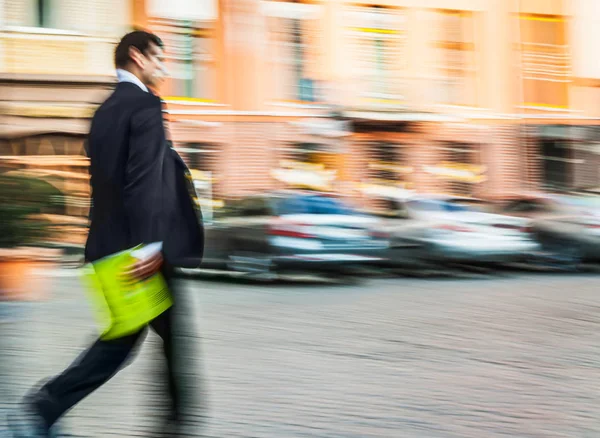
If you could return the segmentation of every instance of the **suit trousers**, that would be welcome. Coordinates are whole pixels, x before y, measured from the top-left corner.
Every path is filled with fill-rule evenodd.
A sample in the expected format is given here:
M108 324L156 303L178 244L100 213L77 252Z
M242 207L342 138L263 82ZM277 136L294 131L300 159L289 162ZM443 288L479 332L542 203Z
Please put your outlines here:
M64 372L43 385L41 389L31 396L30 401L45 420L47 426L51 427L58 419L75 405L109 380L121 369L128 364L128 360L137 346L141 344L147 335L148 327L134 334L114 340L106 340L98 339L71 364ZM163 345L162 349L166 360L166 375L170 416L170 420L176 423L180 420L181 408L181 394L180 381L177 377L175 364L176 356L174 324L175 316L174 310L177 305L177 294L174 293L175 305L148 324L162 340ZM171 277L166 278L173 293L173 282Z

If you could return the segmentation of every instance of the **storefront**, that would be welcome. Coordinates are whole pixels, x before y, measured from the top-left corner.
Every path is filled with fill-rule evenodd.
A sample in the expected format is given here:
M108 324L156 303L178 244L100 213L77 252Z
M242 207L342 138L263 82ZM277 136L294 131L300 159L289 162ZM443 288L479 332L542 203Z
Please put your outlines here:
M428 124L423 131L423 136L422 140L427 149L427 159L423 161L420 169L428 178L428 191L455 196L478 197L485 197L491 190L489 167L496 158L493 152L501 149L495 144L499 139L497 133L489 126L463 122L450 121L445 123Z
M575 157L575 150L571 144L576 131L573 127L565 125L539 125L537 126L528 126L524 131L528 138L526 144L529 149L528 153L527 174L530 179L532 175L537 176L538 187L543 190L559 191L572 189L575 185L574 177L576 166L582 160Z
M346 167L347 146L346 141L350 134L348 123L332 118L324 118L290 122L291 127L300 132L295 140L282 144L281 159L271 173L274 178L288 188L304 188L322 191L331 191L344 192L349 177Z
M364 145L367 151L368 162L366 175L363 181L369 185L390 186L408 189L413 188L413 183L411 179L411 175L414 171L414 167L411 163L409 145L404 141L395 141L392 139L381 139L379 140L365 140Z
M396 107L384 110L382 105L375 105L371 107L349 109L342 114L349 121L353 134L351 138L353 159L356 171L354 175L354 182L359 192L366 195L379 192L386 192L392 189L408 189L414 186L412 175L414 171L414 163L411 156L414 148L414 124L405 119L402 107Z
M572 186L574 189L581 190L595 189L600 187L600 126L573 126L569 128L570 138L570 144L573 174L572 179Z
M439 160L434 166L425 166L425 171L441 181L440 182L444 187L443 191L448 194L458 196L476 196L478 193L478 187L487 180L487 166L482 163L481 150L481 145L476 143L462 142L454 142L447 141L441 142L437 145Z
M351 138L353 159L356 165L355 181L361 185L363 192L371 193L375 191L388 193L400 190L415 190L421 192L444 192L452 189L451 184L458 185L472 179L479 181L480 168L467 169L468 177L462 175L456 176L457 170L465 174L465 169L456 169L456 166L479 164L478 160L473 161L474 153L459 154L469 145L456 145L451 143L452 136L442 136L439 125L456 122L456 118L439 114L413 112L401 107L383 109L379 108L367 108L360 110L348 110L343 114L351 123L353 134ZM475 173L477 177L472 177L470 173Z

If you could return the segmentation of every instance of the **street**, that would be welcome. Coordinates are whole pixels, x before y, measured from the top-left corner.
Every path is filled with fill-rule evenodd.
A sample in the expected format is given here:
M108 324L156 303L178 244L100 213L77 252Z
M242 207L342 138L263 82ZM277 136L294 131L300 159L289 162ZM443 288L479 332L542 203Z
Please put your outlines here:
M600 429L600 293L596 274L521 274L480 279L371 279L360 285L288 284L264 285L182 278L197 330L187 338L190 348L185 350L195 358L188 373L198 376L193 396L197 397L198 437L300 437L355 438L374 437L478 438L507 437L599 437ZM77 279L67 274L48 278L49 298L41 303L0 303L0 413L4 412L30 387L43 378L61 371L94 337L94 321ZM159 346L156 336L150 335L135 362L68 414L62 424L70 436L99 437L147 436L157 388L152 378Z

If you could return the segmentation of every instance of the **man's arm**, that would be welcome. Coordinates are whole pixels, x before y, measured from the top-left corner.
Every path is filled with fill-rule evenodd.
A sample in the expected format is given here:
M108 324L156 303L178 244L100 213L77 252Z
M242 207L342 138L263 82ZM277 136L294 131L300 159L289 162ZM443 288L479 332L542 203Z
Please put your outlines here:
M130 129L129 150L124 191L125 208L132 240L135 244L155 242L162 239L162 220L161 222L162 204L161 194L163 159L165 151L163 122L160 102L157 98L152 104L135 112L132 116Z

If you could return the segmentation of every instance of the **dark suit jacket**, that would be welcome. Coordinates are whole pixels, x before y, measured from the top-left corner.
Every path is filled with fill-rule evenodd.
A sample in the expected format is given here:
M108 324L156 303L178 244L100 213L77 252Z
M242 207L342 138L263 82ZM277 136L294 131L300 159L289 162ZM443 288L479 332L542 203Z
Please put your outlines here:
M142 243L163 241L163 252L167 263L172 266L197 267L201 261L204 241L201 213L195 201L187 167L175 150L170 147L165 138L161 102L157 96L142 90L135 84L124 82L118 84L114 92L99 108L93 118L87 148L90 164L92 196L91 222L86 248L86 259L91 262Z

